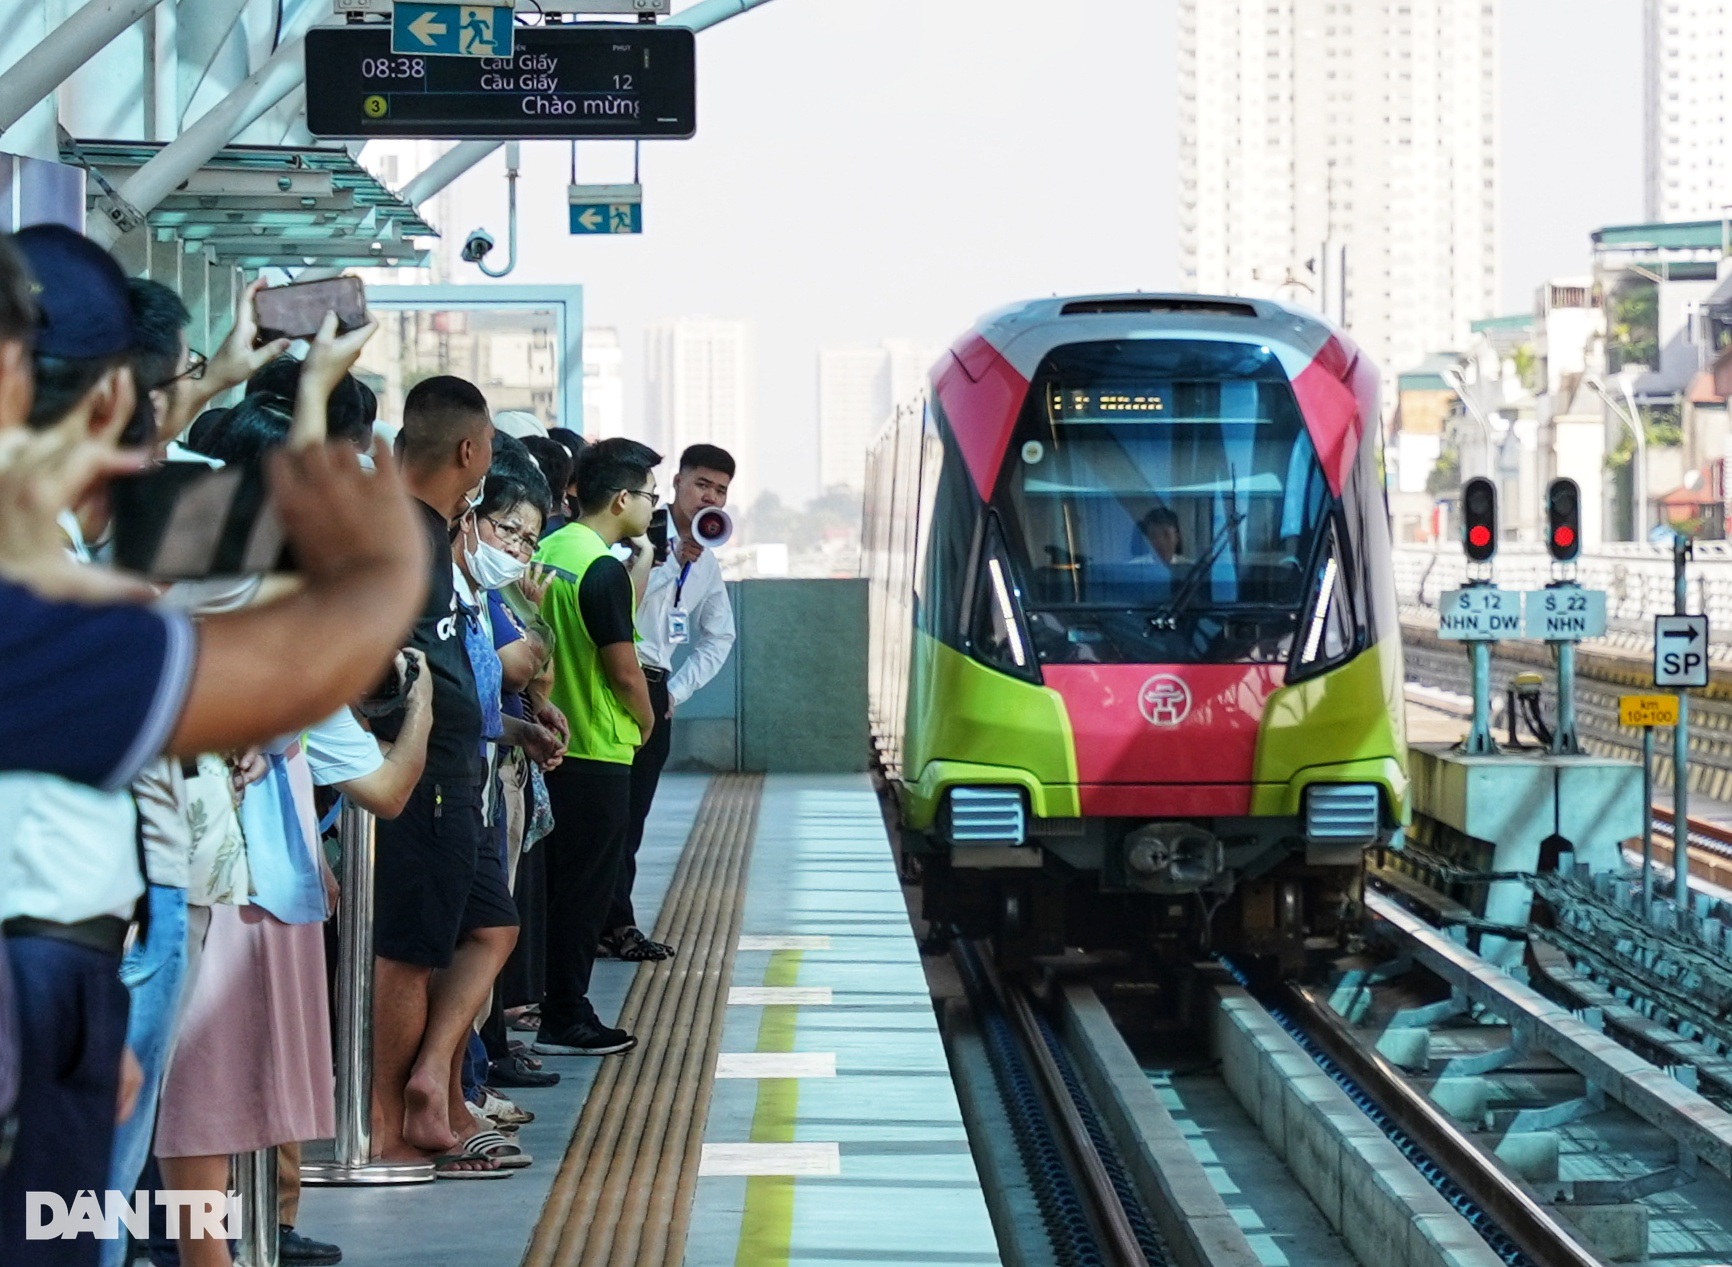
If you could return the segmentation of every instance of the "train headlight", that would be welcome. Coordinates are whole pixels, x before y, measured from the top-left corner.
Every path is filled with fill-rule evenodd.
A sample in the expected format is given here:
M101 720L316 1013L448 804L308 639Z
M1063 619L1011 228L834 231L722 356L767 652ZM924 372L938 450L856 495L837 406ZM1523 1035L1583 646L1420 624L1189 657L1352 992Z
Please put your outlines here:
M1020 595L998 523L993 518L984 537L971 614L969 640L974 658L991 667L1031 682L1040 682L1040 672L1021 605Z

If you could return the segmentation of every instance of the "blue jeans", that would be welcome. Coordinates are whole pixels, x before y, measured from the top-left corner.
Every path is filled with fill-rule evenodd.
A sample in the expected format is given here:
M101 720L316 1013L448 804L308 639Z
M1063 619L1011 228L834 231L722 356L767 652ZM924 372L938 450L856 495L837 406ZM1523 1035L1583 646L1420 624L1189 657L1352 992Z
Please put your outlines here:
M79 1191L103 1192L107 1182L122 1054L127 1030L128 997L118 978L118 957L51 937L21 936L6 939L17 997L20 1050L19 1134L12 1162L0 1176L0 1262L9 1267L95 1267L102 1242L90 1236L49 1240L24 1240L27 1192L56 1192L69 1207Z
M128 951L118 973L131 998L126 1041L143 1070L143 1082L132 1117L116 1127L108 1188L130 1194L136 1189L150 1151L162 1083L173 1038L187 962L187 905L185 889L149 884L148 889L149 915L148 937ZM125 1237L103 1243L101 1267L124 1267L127 1245Z

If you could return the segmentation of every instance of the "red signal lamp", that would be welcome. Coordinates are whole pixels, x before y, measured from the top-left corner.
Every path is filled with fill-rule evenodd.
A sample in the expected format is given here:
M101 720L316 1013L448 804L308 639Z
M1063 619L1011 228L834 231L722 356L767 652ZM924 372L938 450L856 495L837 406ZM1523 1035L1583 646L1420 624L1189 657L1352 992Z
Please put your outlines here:
M1473 525L1467 534L1469 543L1478 548L1483 548L1491 544L1492 536L1490 529L1484 525Z
M1554 532L1552 538L1554 545L1561 549L1567 550L1576 543L1576 535L1573 529L1568 526L1560 526Z

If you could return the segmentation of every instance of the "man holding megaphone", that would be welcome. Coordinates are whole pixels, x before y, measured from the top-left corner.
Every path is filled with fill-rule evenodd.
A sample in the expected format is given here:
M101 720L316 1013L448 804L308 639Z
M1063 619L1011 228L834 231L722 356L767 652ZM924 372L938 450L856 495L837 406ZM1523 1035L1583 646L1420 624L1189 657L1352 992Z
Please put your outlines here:
M637 607L638 651L658 725L638 752L631 771L631 827L600 949L616 958L637 961L672 957L675 948L648 940L636 924L632 903L637 853L662 770L670 751L672 720L677 709L716 675L730 655L736 636L730 601L714 551L727 543L734 529L725 507L736 465L732 455L715 445L699 444L685 449L672 484L673 494L666 514L650 529L657 557ZM688 651L675 671L675 652L682 647Z

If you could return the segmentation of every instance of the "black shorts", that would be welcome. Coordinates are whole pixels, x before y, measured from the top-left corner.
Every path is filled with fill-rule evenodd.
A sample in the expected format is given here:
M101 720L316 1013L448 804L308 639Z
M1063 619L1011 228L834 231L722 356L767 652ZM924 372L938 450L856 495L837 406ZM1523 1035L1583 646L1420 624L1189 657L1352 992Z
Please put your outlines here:
M376 828L374 953L392 960L436 969L448 966L462 935L479 928L518 926L518 917L494 833L487 829L482 814L482 787L424 781L416 787L402 813L394 820L379 820Z

